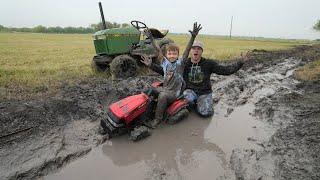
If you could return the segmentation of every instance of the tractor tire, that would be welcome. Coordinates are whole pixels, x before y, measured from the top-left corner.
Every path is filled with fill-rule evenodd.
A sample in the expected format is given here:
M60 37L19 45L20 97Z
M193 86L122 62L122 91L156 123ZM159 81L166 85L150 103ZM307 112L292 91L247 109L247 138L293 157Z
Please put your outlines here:
M109 64L112 60L112 58L107 56L94 56L92 61L91 64L92 70L97 73L108 72L109 70Z
M187 108L184 108L182 109L174 115L169 117L168 116L167 123L168 124L172 125L177 123L181 121L189 115L189 112Z
M93 71L93 72L97 73L101 73L107 71L108 71L108 65L103 64L99 64L94 61L91 62L91 67Z
M120 55L116 57L115 57L111 63L110 64L110 72L112 76L112 79L125 79L127 78L136 76L137 72L137 63L135 59L128 55Z

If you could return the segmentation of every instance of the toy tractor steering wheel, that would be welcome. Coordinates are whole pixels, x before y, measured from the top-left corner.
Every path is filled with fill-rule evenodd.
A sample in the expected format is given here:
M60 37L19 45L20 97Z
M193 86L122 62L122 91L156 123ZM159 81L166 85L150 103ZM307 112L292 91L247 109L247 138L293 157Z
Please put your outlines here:
M133 20L132 22L131 20L131 25L137 29L137 30L144 29L148 28L145 23L139 21Z

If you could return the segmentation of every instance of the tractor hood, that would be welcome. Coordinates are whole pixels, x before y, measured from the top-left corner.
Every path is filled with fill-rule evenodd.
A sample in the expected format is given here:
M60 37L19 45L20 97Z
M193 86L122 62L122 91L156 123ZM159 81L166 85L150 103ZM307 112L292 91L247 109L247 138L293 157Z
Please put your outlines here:
M132 27L128 27L126 28L115 28L103 30L99 31L95 33L94 34L95 39L99 38L99 36L129 36L131 35L136 36L140 36L140 30L139 32L136 28Z
M149 98L146 94L142 93L141 94L135 95L130 96L119 101L110 105L109 107L109 111L113 113L113 115L119 119L123 120L128 124L135 118L145 111L147 107L147 103L149 99Z
M94 43L96 52L99 55L111 55L126 54L130 53L131 50L134 45L139 43L140 39L140 31L133 27L129 27L125 28L115 28L103 30L97 32L93 35L94 39Z

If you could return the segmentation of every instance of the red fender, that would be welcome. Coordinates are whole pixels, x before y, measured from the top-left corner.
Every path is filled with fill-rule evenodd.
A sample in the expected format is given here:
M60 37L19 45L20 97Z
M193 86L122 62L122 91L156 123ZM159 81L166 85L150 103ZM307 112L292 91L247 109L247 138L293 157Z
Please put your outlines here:
M183 99L179 99L175 101L168 107L167 111L166 111L169 116L171 116L178 112L179 111L183 108L188 106L188 104L187 100Z

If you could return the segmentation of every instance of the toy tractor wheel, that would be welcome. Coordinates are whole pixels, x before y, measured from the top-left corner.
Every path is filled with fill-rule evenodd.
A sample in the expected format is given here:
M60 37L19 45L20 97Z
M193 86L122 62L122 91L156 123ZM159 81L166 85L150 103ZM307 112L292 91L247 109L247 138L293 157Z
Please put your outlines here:
M137 72L137 64L136 60L128 55L120 55L116 57L115 57L111 63L110 64L110 71L113 79L125 79L131 77L136 76Z
M173 125L171 124L175 124L179 122L185 118L189 115L189 110L188 112L187 108L184 108L182 109L174 115L169 117L167 120L167 123Z
M112 58L107 56L94 56L92 62L91 61L91 66L93 71L99 73L104 72L108 72L109 70L109 62L113 61L112 60Z

